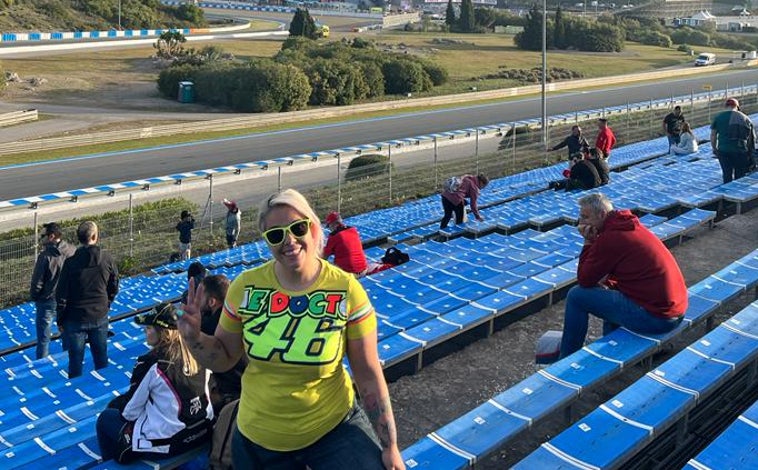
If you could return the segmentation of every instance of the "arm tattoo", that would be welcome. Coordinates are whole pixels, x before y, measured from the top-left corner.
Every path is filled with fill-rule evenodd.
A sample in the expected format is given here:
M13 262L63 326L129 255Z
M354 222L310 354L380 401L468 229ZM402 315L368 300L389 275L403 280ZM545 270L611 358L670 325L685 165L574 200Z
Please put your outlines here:
M390 447L396 440L396 431L394 422L392 415L391 403L388 397L380 398L373 394L364 392L363 399L363 406L377 434L383 449Z

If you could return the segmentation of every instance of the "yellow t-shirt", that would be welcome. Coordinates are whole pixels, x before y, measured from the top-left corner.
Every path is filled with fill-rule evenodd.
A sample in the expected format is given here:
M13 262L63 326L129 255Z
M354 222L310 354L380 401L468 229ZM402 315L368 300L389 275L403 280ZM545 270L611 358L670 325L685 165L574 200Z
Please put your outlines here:
M315 283L306 291L294 292L283 289L275 277L273 261L242 273L230 285L219 324L228 332L242 333L243 347L250 361L242 378L242 392L237 421L241 433L255 443L269 450L286 451L301 449L315 442L338 425L344 419L352 404L354 397L351 379L342 364L348 339L357 339L376 332L376 317L365 290L353 276L321 259L321 272Z

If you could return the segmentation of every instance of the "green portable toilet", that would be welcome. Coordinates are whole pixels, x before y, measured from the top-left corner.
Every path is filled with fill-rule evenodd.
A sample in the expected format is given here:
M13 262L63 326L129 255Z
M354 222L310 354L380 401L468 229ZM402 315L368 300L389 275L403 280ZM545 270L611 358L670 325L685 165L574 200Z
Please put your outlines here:
M179 81L178 98L179 103L190 103L194 102L194 83L190 81Z

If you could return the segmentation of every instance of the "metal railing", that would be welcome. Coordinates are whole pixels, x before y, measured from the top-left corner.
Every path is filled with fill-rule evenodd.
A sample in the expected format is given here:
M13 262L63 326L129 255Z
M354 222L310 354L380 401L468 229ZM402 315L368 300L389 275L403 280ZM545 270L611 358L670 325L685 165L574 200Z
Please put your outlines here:
M193 255L225 248L225 209L219 200L226 198L237 200L242 210L242 232L239 243L249 242L259 235L256 227L258 202L268 194L287 187L296 188L308 196L319 216L337 208L346 216L399 204L404 201L425 197L437 192L443 179L450 175L481 172L495 178L554 163L565 158L565 152L545 153L540 129L524 128L524 132L511 132L501 137L498 151L483 153L477 140L469 139L465 144L431 148L416 153L410 158L399 159L390 155L390 164L376 165L374 175L357 180L347 180L348 165L345 160L336 165L315 165L307 170L307 174L318 176L309 183L298 166L281 166L272 171L264 172L246 187L244 195L236 192L232 185L215 185L212 177L207 179L207 203L201 207L188 202L168 199L148 203L149 191L131 193L127 200L115 201L107 206L110 213L98 215L96 219L101 231L101 245L114 255L124 274L133 274L167 262L177 250L178 233L175 229L181 209L193 210L197 223L193 236ZM23 212L24 228L0 235L0 303L8 305L26 300L35 258L39 248L37 241L41 224L55 220L63 225L66 239L73 242L78 221L61 221L40 209ZM662 136L662 119L669 109L661 108L649 111L621 114L608 117L618 139L618 146ZM715 114L723 109L723 100L715 101L680 103L687 119L693 127L708 125ZM568 120L550 129L552 144L567 134L574 122ZM743 109L750 113L758 109L756 91L740 99ZM668 150L662 146L661 154Z

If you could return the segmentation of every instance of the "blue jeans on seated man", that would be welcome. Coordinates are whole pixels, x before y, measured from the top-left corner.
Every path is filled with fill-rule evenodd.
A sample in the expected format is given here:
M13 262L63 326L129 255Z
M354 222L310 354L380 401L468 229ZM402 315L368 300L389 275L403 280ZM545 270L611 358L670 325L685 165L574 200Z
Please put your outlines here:
M94 322L78 322L66 321L63 325L62 338L68 349L69 362L68 373L69 378L73 378L82 375L85 345L88 341L93 358L95 369L102 369L108 365L107 339L108 337L108 317Z
M280 452L266 449L254 443L241 434L236 427L232 440L232 450L233 468L252 470L306 470L358 469L365 470L383 470L382 453L376 436L364 411L355 403L343 421L316 442L303 449L286 452Z
M35 301L36 313L36 332L37 336L36 355L36 359L40 359L48 356L49 352L49 347L52 333L51 328L56 312L56 300L53 298L49 299Z
M674 329L681 323L683 317L668 319L654 316L628 298L619 291L598 287L587 288L575 285L567 294L560 357L564 358L582 348L587 334L590 313L604 320L603 327L603 336L621 326L638 333L656 334L665 333Z

